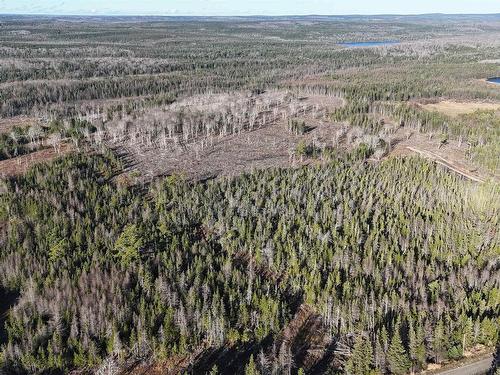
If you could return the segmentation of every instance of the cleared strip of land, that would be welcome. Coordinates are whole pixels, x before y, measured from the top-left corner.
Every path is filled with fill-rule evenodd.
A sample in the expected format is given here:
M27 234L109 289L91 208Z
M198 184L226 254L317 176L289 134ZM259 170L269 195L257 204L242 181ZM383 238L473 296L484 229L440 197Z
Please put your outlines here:
M439 164L444 166L449 169L471 180L482 183L485 182L482 178L476 176L466 170L455 165L451 162L445 159L431 151L419 149L414 147L407 146L407 149L432 160Z

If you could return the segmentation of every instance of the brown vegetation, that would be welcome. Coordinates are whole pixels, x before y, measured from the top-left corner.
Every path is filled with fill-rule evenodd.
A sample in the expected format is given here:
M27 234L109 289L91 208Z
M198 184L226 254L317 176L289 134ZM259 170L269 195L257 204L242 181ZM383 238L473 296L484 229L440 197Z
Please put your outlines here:
M260 109L253 105L238 115L246 117L249 112L249 119L242 118L233 123L242 123L239 128L228 131L213 131L209 133L203 129L214 129L209 118L204 117L199 135L192 130L175 133L175 125L170 125L164 111L147 112L148 120L143 117L128 122L128 128L120 134L113 133L112 127L123 123L123 119L112 125L106 124L108 143L120 156L127 167L127 171L134 171L140 174L145 181L161 175L180 174L190 179L205 179L220 175L235 175L254 169L261 169L276 166L296 165L305 162L294 151L300 142L315 145L319 148L332 145L343 125L332 123L327 117L328 112L343 105L343 100L333 96L312 95L298 98L286 104L277 104L268 109L267 104ZM232 107L231 101L238 95L211 96L208 100L201 98L195 107L192 103L196 98L189 99L186 106L182 101L169 107L172 109L185 108L196 113L204 109L205 113L220 110L218 103ZM289 118L298 118L306 123L307 131L299 135L291 132L287 123ZM269 100L271 104L274 98L284 98L284 93L277 92L258 96L259 100ZM149 131L146 126L150 123L159 124L160 130ZM153 138L151 134L164 134L160 137Z
M496 110L500 109L500 103L484 102L459 102L446 100L435 103L432 103L421 105L422 108L429 111L436 111L444 114L450 116L454 117L458 116L462 114L467 114L472 113L478 110Z
M28 127L38 122L39 120L35 118L31 117L23 116L15 116L17 117L7 118L0 118L0 134L3 133L7 133L15 127L18 127L23 128Z
M50 147L24 155L13 158L0 161L0 178L24 174L29 168L36 164L50 161L67 154L74 149L70 144L62 143L56 148Z

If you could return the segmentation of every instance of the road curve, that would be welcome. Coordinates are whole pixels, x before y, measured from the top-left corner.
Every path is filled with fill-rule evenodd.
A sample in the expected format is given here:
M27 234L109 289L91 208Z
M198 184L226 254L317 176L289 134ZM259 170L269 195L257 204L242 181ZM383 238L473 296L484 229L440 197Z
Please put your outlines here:
M448 370L441 372L439 372L435 375L483 375L487 373L491 366L493 359L492 355L489 357L484 359L473 363L468 364L458 368Z

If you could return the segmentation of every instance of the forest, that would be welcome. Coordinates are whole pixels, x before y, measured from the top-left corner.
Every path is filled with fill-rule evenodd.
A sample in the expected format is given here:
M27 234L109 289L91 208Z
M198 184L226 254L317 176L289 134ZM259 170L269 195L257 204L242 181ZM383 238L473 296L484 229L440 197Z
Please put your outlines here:
M496 352L489 373L500 374L500 104L500 86L485 81L500 74L500 16L407 16L357 17L140 18L0 16L0 374L298 374L401 375L442 368ZM397 40L392 46L346 48L341 42ZM471 109L455 114L439 110L445 101Z

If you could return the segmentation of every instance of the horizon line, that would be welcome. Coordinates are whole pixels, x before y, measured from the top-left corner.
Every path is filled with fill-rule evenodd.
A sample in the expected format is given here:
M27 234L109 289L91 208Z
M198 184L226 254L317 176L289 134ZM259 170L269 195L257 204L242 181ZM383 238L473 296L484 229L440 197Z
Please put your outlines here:
M434 15L453 16L483 16L500 15L500 10L499 12L483 13L445 13L441 12L417 13L367 13L323 14L236 14L232 15L228 14L224 15L177 14L152 14L146 13L142 14L126 13L85 13L4 13L0 12L0 16L39 16L62 17L154 17L158 18L162 17L177 18L187 17L198 18L238 18L261 17L344 17L363 16L367 17L372 16L430 16Z

